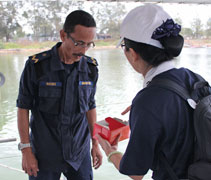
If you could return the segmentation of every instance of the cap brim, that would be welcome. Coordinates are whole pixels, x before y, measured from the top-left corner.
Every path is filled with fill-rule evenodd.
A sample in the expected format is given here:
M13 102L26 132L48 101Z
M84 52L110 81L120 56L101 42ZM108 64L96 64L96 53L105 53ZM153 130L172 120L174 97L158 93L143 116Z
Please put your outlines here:
M125 37L121 37L119 41L116 46L117 49L121 44L124 38Z

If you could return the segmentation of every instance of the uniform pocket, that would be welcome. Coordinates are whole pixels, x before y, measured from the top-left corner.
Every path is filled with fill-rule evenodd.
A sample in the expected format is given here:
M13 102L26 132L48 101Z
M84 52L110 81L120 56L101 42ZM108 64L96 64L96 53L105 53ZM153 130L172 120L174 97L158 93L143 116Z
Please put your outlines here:
M55 82L51 83L49 82L44 84L42 81L41 84L39 88L39 109L40 111L49 113L54 114L58 114L60 109L61 98L62 94L62 88L61 83Z
M89 103L91 95L93 90L93 86L91 82L89 83L91 84L85 85L80 85L80 82L79 85L79 100L80 112L87 112L89 109Z

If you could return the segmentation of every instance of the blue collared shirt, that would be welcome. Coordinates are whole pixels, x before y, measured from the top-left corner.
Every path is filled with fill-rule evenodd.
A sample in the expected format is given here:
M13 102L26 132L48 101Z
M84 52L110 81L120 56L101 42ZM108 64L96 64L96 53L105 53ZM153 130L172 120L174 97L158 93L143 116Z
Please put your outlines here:
M39 168L48 170L63 171L67 168L67 164L70 164L74 169L78 169L84 157L90 149L90 136L87 119L86 118L86 112L96 107L94 98L96 89L96 84L98 77L98 71L96 65L92 64L89 57L82 57L79 62L75 62L69 70L61 63L57 50L61 43L58 43L49 51L38 54L29 58L26 64L21 77L20 84L19 93L17 101L17 107L31 110L30 126L31 130L30 138L34 152L38 160Z

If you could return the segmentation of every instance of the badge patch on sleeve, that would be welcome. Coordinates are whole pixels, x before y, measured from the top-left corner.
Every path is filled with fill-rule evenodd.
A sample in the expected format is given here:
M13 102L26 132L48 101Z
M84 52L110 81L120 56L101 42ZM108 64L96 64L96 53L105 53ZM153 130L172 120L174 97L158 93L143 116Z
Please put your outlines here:
M93 82L89 81L79 81L79 85L93 85Z
M44 81L40 82L40 86L50 86L61 87L62 85L62 83L60 82L42 82Z

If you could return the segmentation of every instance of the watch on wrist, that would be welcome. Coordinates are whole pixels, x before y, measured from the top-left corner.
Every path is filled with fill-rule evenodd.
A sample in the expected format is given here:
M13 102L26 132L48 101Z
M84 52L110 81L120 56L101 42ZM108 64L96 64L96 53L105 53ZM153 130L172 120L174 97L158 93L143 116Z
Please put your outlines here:
M25 143L19 143L18 146L18 150L21 150L25 148L31 147L31 145L32 144L28 143L23 144Z

